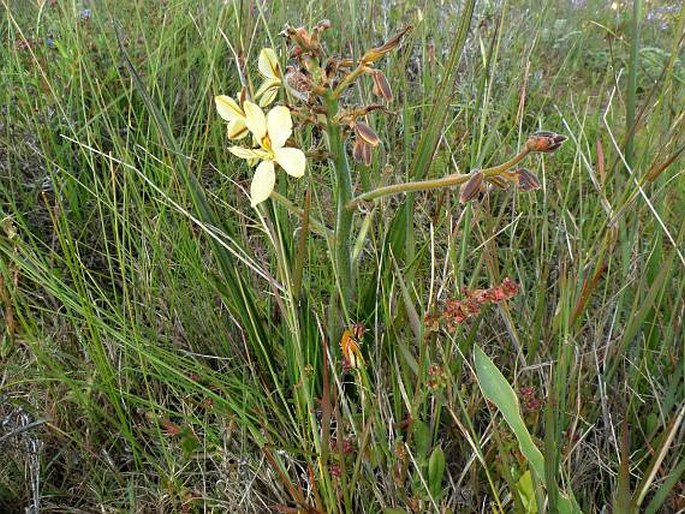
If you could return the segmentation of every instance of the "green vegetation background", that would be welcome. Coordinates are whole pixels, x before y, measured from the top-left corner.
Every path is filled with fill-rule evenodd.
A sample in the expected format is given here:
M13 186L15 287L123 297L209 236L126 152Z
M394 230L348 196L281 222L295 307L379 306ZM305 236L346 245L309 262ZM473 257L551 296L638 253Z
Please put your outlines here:
M537 129L553 130L570 137L559 153L527 162L544 184L534 195L492 190L481 202L461 207L456 191L413 195L413 215L398 226L401 198L385 200L366 221L369 239L359 244L357 319L370 329L364 341L365 370L344 374L336 341L323 338L333 281L327 244L312 234L299 254L300 222L275 206L263 225L244 194L252 172L226 151L225 127L214 111L213 95L238 91L237 59L253 73L258 52L265 45L282 50L281 27L331 19L332 29L324 36L329 53L358 56L409 23L416 28L401 49L380 63L394 90L393 115L371 118L383 142L370 169L358 169L358 190L409 179L413 152L423 134L463 8L461 2L348 1L54 1L2 0L0 67L0 509L4 512L134 512L267 511L430 512L532 511L528 467L502 417L485 401L471 368L473 341L482 346L517 392L527 426L561 489L572 492L585 513L613 505L614 512L676 512L684 507L683 470L685 185L681 153L685 144L685 16L682 2L585 2L529 1L478 2L446 110L448 114L430 177L504 162ZM520 294L455 331L415 334L416 319L468 288L498 285L506 275L521 285ZM327 165L313 162L301 182L278 180L278 191L302 206L306 189L313 190L312 213L331 220ZM126 52L148 95L146 103L121 53ZM304 277L297 291L284 277L300 265ZM371 83L363 83L350 94L370 99ZM304 134L304 144L314 144L317 134Z

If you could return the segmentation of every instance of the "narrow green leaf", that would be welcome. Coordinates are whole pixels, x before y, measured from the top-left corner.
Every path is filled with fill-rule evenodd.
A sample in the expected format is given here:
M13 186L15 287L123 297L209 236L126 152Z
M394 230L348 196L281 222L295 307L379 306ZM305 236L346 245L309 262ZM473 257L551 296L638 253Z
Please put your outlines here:
M668 475L656 492L645 510L645 514L656 514L667 500L670 493L675 486L680 483L681 478L685 472L685 459L681 459L679 462Z

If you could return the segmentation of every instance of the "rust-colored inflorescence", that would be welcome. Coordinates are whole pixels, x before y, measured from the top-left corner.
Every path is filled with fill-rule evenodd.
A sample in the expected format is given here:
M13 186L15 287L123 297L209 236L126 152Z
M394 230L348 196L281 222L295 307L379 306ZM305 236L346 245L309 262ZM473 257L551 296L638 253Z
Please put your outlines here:
M458 299L448 299L445 303L442 312L437 316L434 314L427 314L424 321L428 329L434 329L437 321L449 331L453 332L457 327L468 319L481 313L482 307L489 304L496 304L510 299L517 294L519 286L507 276L499 286L492 287L488 289L476 289L463 291L463 297Z

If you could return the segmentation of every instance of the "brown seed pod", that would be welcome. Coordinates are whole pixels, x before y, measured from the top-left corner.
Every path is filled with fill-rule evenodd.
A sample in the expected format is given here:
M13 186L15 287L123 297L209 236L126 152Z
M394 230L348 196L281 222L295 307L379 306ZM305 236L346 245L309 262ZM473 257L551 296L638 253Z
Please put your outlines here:
M461 187L460 202L463 204L474 199L482 192L483 188L484 174L480 171L478 171L473 173L470 179Z
M523 192L528 192L536 190L541 188L541 184L537 177L529 170L525 168L519 168L514 174L516 178L518 189Z
M375 95L384 99L388 102L391 102L393 98L392 90L386 77L382 71L378 70L374 70L372 73L373 84L373 92Z
M548 153L552 153L558 149L567 138L565 136L549 131L536 131L529 139L526 144L527 147L530 151Z
M364 141L368 145L372 147L376 147L380 143L380 139L373 129L365 123L360 121L354 122L354 128L356 135Z

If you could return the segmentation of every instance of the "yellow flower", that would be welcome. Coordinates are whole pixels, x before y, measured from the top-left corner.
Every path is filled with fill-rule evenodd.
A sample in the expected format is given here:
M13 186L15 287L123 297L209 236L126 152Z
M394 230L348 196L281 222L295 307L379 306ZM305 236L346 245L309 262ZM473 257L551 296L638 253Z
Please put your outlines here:
M260 73L265 79L255 94L255 98L259 100L259 106L264 107L270 105L275 98L282 83L282 75L278 59L274 50L270 48L265 48L261 50L258 60L258 68Z
M284 146L292 131L292 121L289 109L283 106L277 106L273 108L265 115L259 106L246 100L243 104L246 126L253 135L260 147L252 149L239 147L230 147L229 151L238 157L245 159L261 161L256 168L250 189L251 204L253 207L265 200L271 195L275 184L275 162L290 175L297 178L303 177L306 164L305 154L300 149Z
M244 110L231 98L225 95L215 96L216 109L219 115L225 120L229 122L227 131L229 140L240 139L246 136L249 132L246 123L246 118Z

